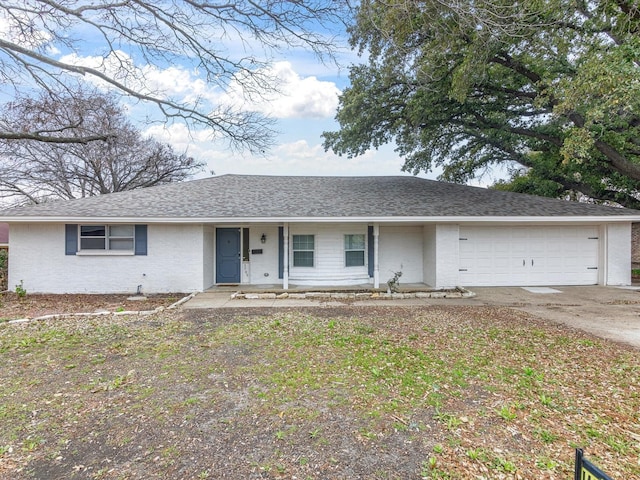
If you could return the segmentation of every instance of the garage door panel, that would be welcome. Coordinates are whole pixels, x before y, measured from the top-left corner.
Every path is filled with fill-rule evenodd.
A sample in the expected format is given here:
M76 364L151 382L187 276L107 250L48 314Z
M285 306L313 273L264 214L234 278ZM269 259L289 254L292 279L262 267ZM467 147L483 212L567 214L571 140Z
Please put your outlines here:
M471 286L492 285L501 286L514 285L581 285L596 284L598 280L598 254L599 250L598 227L587 226L573 227L538 226L536 227L460 227L460 237L468 239L460 242L460 284Z

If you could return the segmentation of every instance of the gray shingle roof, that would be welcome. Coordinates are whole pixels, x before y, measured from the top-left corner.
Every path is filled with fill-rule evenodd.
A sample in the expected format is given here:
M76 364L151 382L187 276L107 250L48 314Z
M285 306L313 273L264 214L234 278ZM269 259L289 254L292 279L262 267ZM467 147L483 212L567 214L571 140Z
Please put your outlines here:
M225 175L222 176L68 201L60 201L0 211L0 218L6 221L16 217L65 218L143 218L169 219L182 218L192 220L218 218L375 217L507 217L511 216L540 217L575 217L640 215L639 211L579 203L434 181L408 176L380 177L316 177Z

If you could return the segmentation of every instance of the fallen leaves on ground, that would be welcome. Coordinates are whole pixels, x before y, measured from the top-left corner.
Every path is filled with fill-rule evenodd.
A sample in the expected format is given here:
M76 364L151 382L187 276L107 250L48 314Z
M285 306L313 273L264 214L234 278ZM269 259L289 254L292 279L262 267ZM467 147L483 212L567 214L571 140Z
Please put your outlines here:
M114 312L121 311L134 311L153 310L158 307L166 307L177 301L185 295L181 294L147 295L144 300L129 300L134 296L123 294L26 294L22 297L13 292L5 292L0 295L0 321L28 318L33 318L41 316L55 314L92 313L102 311Z
M407 307L346 307L193 310L167 311L148 316L67 318L0 326L0 352L4 366L0 372L0 478L109 479L281 478L339 479L567 479L572 477L574 447L584 447L587 456L615 479L640 478L640 363L637 350L559 326L507 308L447 306Z

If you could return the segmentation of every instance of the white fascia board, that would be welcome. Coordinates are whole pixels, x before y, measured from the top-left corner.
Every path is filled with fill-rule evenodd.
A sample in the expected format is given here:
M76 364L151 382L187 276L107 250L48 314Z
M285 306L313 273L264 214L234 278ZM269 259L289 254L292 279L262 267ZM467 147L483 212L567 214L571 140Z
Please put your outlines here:
M492 223L497 224L514 223L547 223L617 223L640 222L640 215L620 215L604 216L486 216L482 217L474 216L427 216L423 217L413 216L383 217L96 217L12 216L0 217L0 222L13 223L129 223L164 224L241 224L260 223L264 224L275 223L428 223Z

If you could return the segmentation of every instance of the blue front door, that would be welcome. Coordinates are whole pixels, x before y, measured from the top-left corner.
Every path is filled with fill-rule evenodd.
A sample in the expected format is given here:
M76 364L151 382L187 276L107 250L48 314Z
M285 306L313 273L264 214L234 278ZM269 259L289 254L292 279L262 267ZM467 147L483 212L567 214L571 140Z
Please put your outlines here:
M241 252L240 235L240 229L236 228L218 228L216 231L216 283L240 283Z

